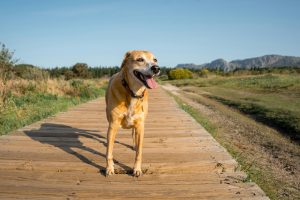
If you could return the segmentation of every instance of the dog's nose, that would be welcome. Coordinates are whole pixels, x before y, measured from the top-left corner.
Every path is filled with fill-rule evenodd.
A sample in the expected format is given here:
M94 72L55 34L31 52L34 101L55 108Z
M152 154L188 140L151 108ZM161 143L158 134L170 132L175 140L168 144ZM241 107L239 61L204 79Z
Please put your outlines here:
M158 65L153 65L151 68L151 69L154 74L158 74L160 71L160 69Z

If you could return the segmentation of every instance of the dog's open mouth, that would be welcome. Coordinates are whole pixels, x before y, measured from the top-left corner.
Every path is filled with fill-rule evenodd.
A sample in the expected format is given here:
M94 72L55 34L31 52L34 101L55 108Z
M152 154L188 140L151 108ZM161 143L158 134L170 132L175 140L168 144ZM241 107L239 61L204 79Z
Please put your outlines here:
M136 70L133 71L133 72L136 77L148 88L151 89L153 89L157 87L157 83L156 82L153 78L153 76L149 75L145 75L142 73Z

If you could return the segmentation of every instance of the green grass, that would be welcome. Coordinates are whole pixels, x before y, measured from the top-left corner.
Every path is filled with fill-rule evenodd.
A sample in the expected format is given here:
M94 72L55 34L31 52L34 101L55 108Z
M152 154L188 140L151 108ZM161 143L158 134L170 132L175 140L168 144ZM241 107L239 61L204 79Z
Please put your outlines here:
M262 188L269 198L274 199L278 199L277 197L276 188L280 187L280 185L276 185L277 183L273 181L270 181L272 176L269 172L271 170L266 170L262 171L257 165L255 161L250 160L241 151L223 137L222 134L219 134L220 130L218 129L218 125L213 122L206 116L202 114L195 108L189 105L178 97L171 94L181 109L182 109L189 114L200 124L228 151L233 158L237 160L241 167L242 171L246 172L247 176L242 182L249 182L253 181L259 184L261 188Z
M2 109L0 114L0 136L8 133L19 128L52 115L58 112L67 110L71 106L73 106L104 95L105 91L105 86L101 87L97 87L92 85L84 85L80 80L76 83L74 90L74 94L70 95L59 96L52 94L38 91L34 90L26 90L24 95L20 96L17 96L10 94L6 97L6 101L5 105Z
M275 175L270 174L270 170L262 170L258 164L254 161L253 160L249 160L247 156L244 156L244 153L229 142L224 140L222 137L215 137L215 138L230 154L239 164L240 165L240 169L245 172L247 176L244 182L252 182L252 181L258 184L263 190L270 199L278 199L276 190L280 187L279 183L275 181L275 179L271 177Z
M228 77L219 77L207 78L189 79L170 81L169 82L179 87L184 86L188 86L193 85L199 87L222 86L220 87L232 88L232 87L236 88L251 89L257 91L267 92L282 91L283 89L287 89L295 91L300 96L300 77L298 74L292 75L294 74L286 75L276 75L268 74L266 75L248 76L238 77L240 76Z
M231 107L235 108L259 121L276 128L284 134L289 136L296 141L300 141L300 76L291 74L287 75L272 75L268 74L263 76L229 77L201 78L190 80L185 80L171 81L170 83L180 87L185 87L184 90L197 93L211 98Z
M184 111L188 113L200 124L211 134L214 136L216 136L216 128L206 117L202 115L195 109L191 106L182 101L180 98L173 95L172 95L175 100L178 104L180 108L184 110Z
M257 121L264 122L264 123L282 130L282 131L293 139L296 140L300 139L299 137L300 131L300 117L295 112L285 109L268 106L261 105L257 103L241 101L236 100L236 101L219 97L217 96L212 96L210 95L209 97L217 100L222 103L231 107L232 107L236 108L244 113L249 114L254 117Z

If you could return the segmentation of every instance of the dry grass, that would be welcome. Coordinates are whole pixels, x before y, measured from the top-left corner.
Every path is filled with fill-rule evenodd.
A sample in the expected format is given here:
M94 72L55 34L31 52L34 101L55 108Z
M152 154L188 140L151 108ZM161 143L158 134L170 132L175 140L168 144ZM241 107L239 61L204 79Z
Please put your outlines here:
M63 79L57 79L37 80L39 81L33 80L17 79L9 80L5 82L1 79L0 80L0 98L5 99L5 95L11 94L17 96L21 96L28 92L33 90L38 91L42 93L47 93L59 96L63 96L67 94L72 94L73 89L75 88L71 86L72 81L67 81ZM92 84L97 87L100 87L104 85L107 81L107 79L90 79L86 80L81 80L84 85L92 85Z
M67 81L60 79L33 80L15 79L4 81L0 79L0 135L8 133L8 132L46 117L55 113L66 109L70 106L104 95L105 87L107 80L103 79L79 80L81 79Z

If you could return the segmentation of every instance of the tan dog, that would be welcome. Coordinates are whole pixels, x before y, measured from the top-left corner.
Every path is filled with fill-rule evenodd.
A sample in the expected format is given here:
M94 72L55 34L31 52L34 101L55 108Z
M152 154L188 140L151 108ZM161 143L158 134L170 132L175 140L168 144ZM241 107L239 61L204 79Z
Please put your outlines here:
M160 70L157 64L157 60L152 53L145 51L134 51L130 51L126 53L121 66L121 71L111 77L106 93L106 112L109 125L107 135L107 146L106 159L107 161L106 176L114 174L113 149L116 134L119 127L127 129L132 128L132 134L134 145L135 145L136 155L133 171L133 176L140 176L142 173L141 167L142 157L142 149L144 134L144 123L148 110L148 93L146 88L151 89L156 88L157 85L153 77L159 74Z

